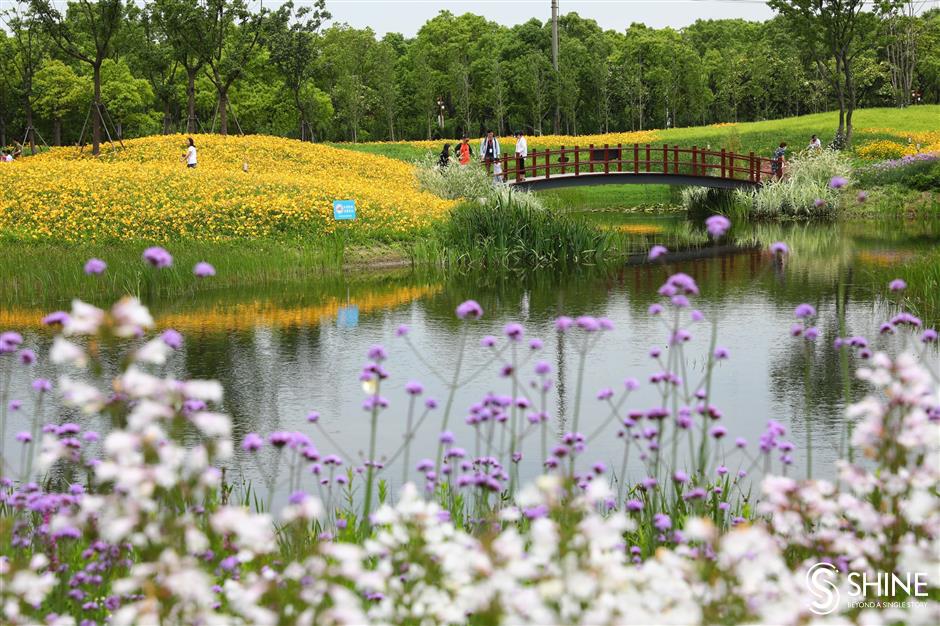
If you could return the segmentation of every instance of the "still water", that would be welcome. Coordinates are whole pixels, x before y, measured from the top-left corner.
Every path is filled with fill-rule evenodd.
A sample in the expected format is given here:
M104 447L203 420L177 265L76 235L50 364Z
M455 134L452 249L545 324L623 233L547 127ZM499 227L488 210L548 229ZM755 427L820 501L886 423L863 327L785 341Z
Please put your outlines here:
M685 252L664 267L635 260L614 268L495 277L483 272L448 277L420 275L408 270L379 273L362 272L315 282L212 292L151 303L159 327L179 329L187 341L169 369L177 377L220 379L226 391L223 409L234 417L237 441L249 431L304 430L323 453L342 451L356 459L365 457L370 422L361 405L365 397L358 375L371 345L386 346L390 376L381 391L392 403L380 416L378 448L387 459L403 441L408 403L404 387L409 380L421 380L428 395L443 403L447 392L435 372L449 380L463 335L453 310L463 299L476 299L486 312L481 320L469 324L463 371L486 370L457 392L449 428L465 448L473 450L473 431L463 423L469 406L489 392L510 394L510 386L479 341L484 335L500 335L507 322L522 322L528 338L541 338L545 347L523 369L528 378L536 359L550 362L557 381L548 396L552 430L563 433L569 426L576 400L577 352L553 326L557 315L590 315L612 319L615 328L594 347L586 364L580 412L583 432L591 432L610 412L595 396L605 386L619 391L628 376L643 382L625 407L644 410L660 405L659 393L646 381L658 368L648 355L652 347L666 348L666 333L660 321L646 313L666 275L679 270L696 278L702 293L692 304L704 313L707 321L692 326L693 338L686 348L688 378L697 380L702 374L714 319L720 344L732 355L715 370L713 397L731 439L746 437L752 450L770 418L782 422L796 447L790 475L832 476L844 435L844 382L832 339L861 333L885 348L899 338L877 338L877 327L896 309L885 293L887 281L905 271L940 240L940 227L927 223L737 226L734 246L716 251L689 243L702 240L701 231L682 215L634 216L596 214L585 218L634 235L637 252L658 241ZM240 453L231 472L283 495L285 472L272 450L253 457ZM2 331L15 326L25 331L26 344L44 354L52 338L35 324L45 311L2 302ZM788 336L795 306L805 301L818 308L820 337L808 357L803 341ZM623 447L612 424L591 443L583 463L620 460ZM414 438L411 461L434 455L442 414L433 411ZM526 445L520 467L522 477L535 475L542 461L535 436ZM14 434L26 428L30 411L21 412L6 430L5 451L17 450ZM764 251L777 239L788 242L793 254L781 266ZM17 373L12 384L12 397L28 397L29 378ZM306 423L306 415L316 409L333 444ZM399 459L383 472L393 486L401 481ZM395 331L405 324L418 357ZM636 479L645 474L635 457L629 469ZM47 408L45 421L63 421L67 418ZM922 311L929 326L938 321L929 308ZM747 461L729 457L731 469ZM45 366L33 375L52 375ZM88 428L106 429L105 425L89 422ZM855 395L862 388L851 382Z

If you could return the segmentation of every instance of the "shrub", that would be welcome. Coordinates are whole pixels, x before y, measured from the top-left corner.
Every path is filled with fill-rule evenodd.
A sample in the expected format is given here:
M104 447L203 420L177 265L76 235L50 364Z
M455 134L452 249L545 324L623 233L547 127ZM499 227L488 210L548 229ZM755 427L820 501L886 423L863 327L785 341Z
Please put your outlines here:
M601 254L605 244L605 237L600 231L590 225L553 212L540 206L531 194L505 190L493 191L488 197L460 205L453 210L442 231L441 240L453 257L455 253L459 264L509 268L518 266L537 267L593 261Z
M823 150L815 153L807 153L799 156L788 163L784 178L767 182L756 190L741 190L737 192L739 198L750 206L750 214L757 217L774 217L778 216L801 217L832 217L838 209L838 190L829 185L834 176L849 180L852 170L848 157L840 152L832 150Z
M923 191L935 189L940 189L940 154L934 153L919 153L877 163L857 171L858 180L867 185L885 185L896 184Z

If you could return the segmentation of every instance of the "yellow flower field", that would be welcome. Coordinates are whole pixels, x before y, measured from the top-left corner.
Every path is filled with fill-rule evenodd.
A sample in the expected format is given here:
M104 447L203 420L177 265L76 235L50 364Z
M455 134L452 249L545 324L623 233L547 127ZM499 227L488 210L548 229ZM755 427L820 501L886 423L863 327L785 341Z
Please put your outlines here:
M125 141L126 150L106 151L97 159L71 148L59 148L0 167L0 232L25 238L75 241L196 239L205 241L271 237L280 235L313 236L343 229L365 234L395 236L425 228L444 215L453 203L419 190L411 165L393 159L275 137L194 135L200 163L196 169L187 169L181 158L186 146L185 136L171 135ZM355 199L358 217L354 222L338 223L333 220L332 201L336 199Z
M857 152L860 157L867 159L892 159L920 153L940 152L940 131L916 132L906 132L885 128L862 128L861 132L885 134L898 137L900 141L887 140L883 139L867 143L859 147Z

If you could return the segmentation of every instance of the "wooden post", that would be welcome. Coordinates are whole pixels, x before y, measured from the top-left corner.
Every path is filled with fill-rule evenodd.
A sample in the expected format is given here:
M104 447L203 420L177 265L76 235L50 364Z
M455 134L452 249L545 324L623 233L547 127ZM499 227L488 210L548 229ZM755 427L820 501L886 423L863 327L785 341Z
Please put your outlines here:
M560 172L563 176L566 170L565 165L565 154L566 154L564 144L560 148L560 159L559 159L561 167L560 168Z
M726 178L726 152L723 147L721 150L721 178Z
M734 179L735 177L735 154L732 150L729 157L729 178Z
M673 151L673 173L677 175L679 174L679 146L674 144Z
M649 173L651 166L651 151L650 144L646 144L646 172Z
M594 150L595 146L592 142L589 146L589 162L590 172L594 174Z
M617 146L618 162L617 172L622 172L623 160L622 148L622 144L618 142Z
M639 146L636 142L634 145L634 174L639 174Z
M507 153L503 153L502 158L501 156L503 176L503 180L507 182L509 181L508 158L509 158Z
M609 146L605 142L605 146L604 173L609 175Z
M546 167L545 178L548 179L550 178L551 158L551 150L550 148L546 150L546 160L545 158Z
M753 151L749 153L749 180L754 183L755 177L754 153Z
M575 159L574 157L575 165L575 176L579 176L580 172L579 173L580 155L579 147L576 144L575 148Z
M692 176L697 176L697 159L698 153L697 146L692 146L691 167L691 172Z
M537 164L536 157L537 151L533 151L529 156L531 157L532 177L538 177L537 168ZM525 173L528 174L528 172Z
M757 166L756 178L755 182L759 184L761 183L762 175L762 171L763 159L760 157L757 158L757 163L756 168Z

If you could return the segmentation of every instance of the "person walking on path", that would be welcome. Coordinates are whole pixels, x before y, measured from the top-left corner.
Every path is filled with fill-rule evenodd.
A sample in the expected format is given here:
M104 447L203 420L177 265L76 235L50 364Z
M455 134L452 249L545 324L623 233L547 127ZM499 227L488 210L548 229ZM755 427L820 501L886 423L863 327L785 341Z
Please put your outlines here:
M786 161L785 158L787 146L787 142L781 142L778 148L774 151L771 166L773 177L778 180L782 178Z
M197 164L197 151L192 138L190 137L188 140L188 146L186 151L182 157L186 159L187 168L196 168Z
M527 156L527 141L522 131L517 131L515 135L516 137L515 155L517 160L517 180L521 181L525 181L525 160Z
M457 156L460 164L464 166L468 165L470 163L472 156L472 148L469 142L469 137L464 136L461 143L458 148Z
M489 170L494 162L500 159L501 153L500 145L492 130L489 130L486 135L481 141L480 148L480 158L486 165Z
M811 135L811 140L808 146L808 150L813 151L822 149L822 145L821 141L816 134Z

